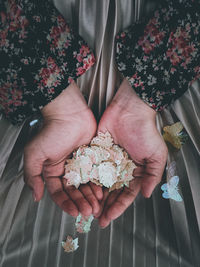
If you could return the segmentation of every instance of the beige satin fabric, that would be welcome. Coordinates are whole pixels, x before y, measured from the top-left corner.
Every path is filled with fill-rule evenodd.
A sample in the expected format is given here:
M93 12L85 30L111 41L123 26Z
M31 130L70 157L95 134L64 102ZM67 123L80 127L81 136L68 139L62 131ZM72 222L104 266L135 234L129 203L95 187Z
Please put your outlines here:
M27 121L21 127L15 127L1 117L0 120L0 267L7 267L106 267L199 267L200 238L199 234L200 218L200 119L200 85L197 81L183 96L167 109L157 116L157 124L160 131L163 126L180 120L189 134L189 139L179 152L170 151L168 161L176 160L177 166L177 173L180 178L180 192L183 197L184 202L177 202L163 199L160 186L157 187L151 199L145 200L140 196L120 218L111 223L111 226L103 230L99 228L97 221L93 224L92 231L87 234L79 235L79 248L75 253L65 254L61 246L61 241L65 239L66 235L75 233L74 224L74 219L63 212L53 203L46 191L42 201L38 204L33 202L30 190L23 183L23 148L24 144L31 134L32 130ZM117 0L54 0L55 4L60 11L94 50L97 62L89 71L78 80L78 84L82 92L88 99L88 103L98 120L118 88L122 79L116 68L114 56L114 37L118 31L125 28L141 16L144 8L151 6L149 1Z

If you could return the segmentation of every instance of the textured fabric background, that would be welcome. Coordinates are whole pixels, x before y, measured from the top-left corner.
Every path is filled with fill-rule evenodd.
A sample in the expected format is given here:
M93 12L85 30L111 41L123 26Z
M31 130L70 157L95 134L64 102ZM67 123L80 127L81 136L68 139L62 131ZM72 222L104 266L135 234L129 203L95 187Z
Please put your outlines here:
M151 198L146 200L140 195L136 200L120 218L112 222L110 226L103 230L99 228L97 221L93 224L92 231L87 234L79 234L79 248L75 253L65 254L61 246L61 241L65 239L66 235L75 233L74 224L74 219L61 211L52 201L46 191L39 205L33 202L30 190L23 183L23 147L25 143L37 129L29 127L29 119L21 127L15 127L1 117L0 122L0 267L138 267L200 267L200 237L199 233L200 219L200 102L200 83L196 82L182 97L162 113L157 116L157 124L160 131L163 126L181 120L190 138L180 151L176 152L170 150L168 161L176 160L177 166L177 173L180 178L180 192L184 201L178 202L163 199L160 184L156 189ZM140 17L146 15L156 5L147 0L146 2L137 0L55 0L55 4L62 13L74 26L94 50L97 60L97 64L78 80L78 84L98 119L111 100L121 81L121 77L117 70L114 58L114 36L118 31L123 29ZM164 174L162 184L166 181L166 175Z

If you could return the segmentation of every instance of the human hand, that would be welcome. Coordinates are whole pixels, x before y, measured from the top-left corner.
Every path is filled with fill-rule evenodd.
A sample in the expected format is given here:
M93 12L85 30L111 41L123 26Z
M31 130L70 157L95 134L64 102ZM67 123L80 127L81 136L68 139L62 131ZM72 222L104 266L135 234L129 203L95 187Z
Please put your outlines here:
M150 197L156 185L160 182L166 162L167 156L167 148L155 125L156 112L152 109L139 98L126 80L124 79L113 100L104 113L101 119L97 130L103 132L109 131L113 138L115 143L119 145L127 151L129 155L138 167L134 171L134 180L130 182L130 186L122 189L113 191L109 195L108 190L104 190L104 197L102 203L102 207L103 211L98 214L100 226L105 227L109 225L110 221L119 217L134 200L139 192L141 191L144 197Z
M42 114L44 118L44 123L41 130L26 146L24 152L24 173L25 181L33 191L33 196L36 201L40 201L43 195L44 187L43 177L48 190L54 202L63 210L73 216L77 216L79 211L84 215L96 214L99 210L99 201L103 196L102 189L94 184L80 185L79 190L72 186L65 186L65 180L60 178L64 172L64 166L66 159L73 151L75 149L82 145L89 143L96 132L96 121L91 111L88 107L78 87L73 83L49 104L42 109Z

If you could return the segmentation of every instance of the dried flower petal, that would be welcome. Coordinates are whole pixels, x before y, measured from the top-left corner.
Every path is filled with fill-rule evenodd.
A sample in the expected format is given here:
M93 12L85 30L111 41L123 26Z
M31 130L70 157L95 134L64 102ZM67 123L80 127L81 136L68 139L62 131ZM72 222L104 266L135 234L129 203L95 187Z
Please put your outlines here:
M88 233L90 230L91 224L94 218L94 216L92 215L88 216L84 216L79 213L79 215L77 216L75 224L77 232L82 233Z
M106 148L108 148L112 147L113 143L113 140L109 132L104 133L106 134L99 132L97 136L93 138L92 142L91 140L91 145L94 145Z
M66 241L61 243L63 248L64 248L64 251L67 252L73 252L78 249L79 245L78 244L78 238L73 239L71 236L67 236L67 237Z
M91 142L89 146L82 146L77 149L73 154L73 158L66 161L65 172L64 178L67 180L66 185L73 185L78 188L80 184L84 184L90 181L96 184L107 187L111 191L115 188L120 188L130 183L127 183L133 179L133 171L136 167L132 160L130 160L127 153L119 146L114 144L111 136L109 132L104 133L98 133L98 136L94 137Z

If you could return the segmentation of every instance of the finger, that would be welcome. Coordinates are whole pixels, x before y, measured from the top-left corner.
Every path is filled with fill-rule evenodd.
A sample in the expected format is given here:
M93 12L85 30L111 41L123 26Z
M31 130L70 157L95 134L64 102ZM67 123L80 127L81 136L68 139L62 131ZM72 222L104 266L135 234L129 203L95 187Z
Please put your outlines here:
M105 187L102 191L103 193L103 197L101 201L100 202L100 208L98 213L96 215L95 213L95 218L99 218L101 215L105 205L107 199L109 194L109 190L106 188Z
M64 173L64 167L65 161L62 161L56 164L47 164L45 161L43 168L43 175L44 179L47 179L53 177L58 177L63 175Z
M154 190L158 183L159 183L160 179L158 181L158 177L150 176L146 177L143 178L143 179L141 191L142 195L146 198L150 198Z
M85 216L88 216L92 214L92 207L89 202L85 199L84 195L77 189L76 190L75 186L66 186L65 180L64 183L64 187L65 191L73 201L76 205L80 213Z
M144 197L149 198L151 195L156 186L160 183L164 169L165 165L165 162L159 162L159 163L155 161L156 162L151 162L147 163L145 170L144 175L142 179L142 183L141 192Z
M78 216L79 210L78 212L78 208L76 205L70 197L64 190L62 182L59 176L63 175L64 171L64 161L63 161L54 165L52 164L48 164L45 162L43 170L43 176L45 180L47 187L51 197L53 200L62 210L75 217Z
M89 202L92 208L92 214L94 215L98 213L100 209L100 205L98 201L89 184L84 184L86 185L81 185L79 188L80 191L88 202Z
M136 167L133 172L133 177L136 178L143 178L144 176L144 172L145 166L143 165L137 165L137 169Z
M110 207L115 201L119 195L122 191L124 189L118 189L120 190L115 190L109 193L107 198L104 204L104 208L102 216L106 214L107 211Z
M31 152L32 150L27 147L24 151L24 182L30 187L33 192L32 191L34 201L40 201L43 195L44 191L44 184L43 180L41 176L43 163L44 162L44 158L40 157L37 153Z
M99 222L100 226L103 227L107 227L111 221L119 217L132 203L135 199L139 192L141 187L141 183L140 179L136 178L134 180L130 182L129 187L130 188L126 187L124 189L118 196L109 208L105 210L105 214L103 211L103 215L105 216L100 217Z
M52 177L45 180L46 182L47 189L50 194L51 197L56 204L64 211L72 216L77 217L79 213L77 206L75 204L68 195L64 192L62 182L60 178L56 177Z
M112 192L108 195L106 200L105 200L102 212L99 218L99 225L103 228L107 227L108 226L110 222L110 218L109 218L106 216L107 212L110 207L115 201L121 192L121 190L116 190Z
M64 189L67 194L76 205L78 209L82 214L86 216L90 215L94 210L94 212L98 212L99 208L99 204L91 189L89 185L82 185L83 191L81 194L81 190L75 189L75 187L74 186L68 187L70 186L66 186L65 180L63 180ZM50 164L46 164L44 167L43 173L45 180L51 179L53 177L58 176L62 176L64 173L64 168L65 160L54 165Z
M89 184L91 188L92 191L96 197L99 201L102 200L103 196L103 192L102 187L95 184L91 182Z
M24 178L25 183L29 186L32 191L33 200L36 202L39 202L42 198L44 191L44 183L41 176L39 175L37 176L25 175Z

